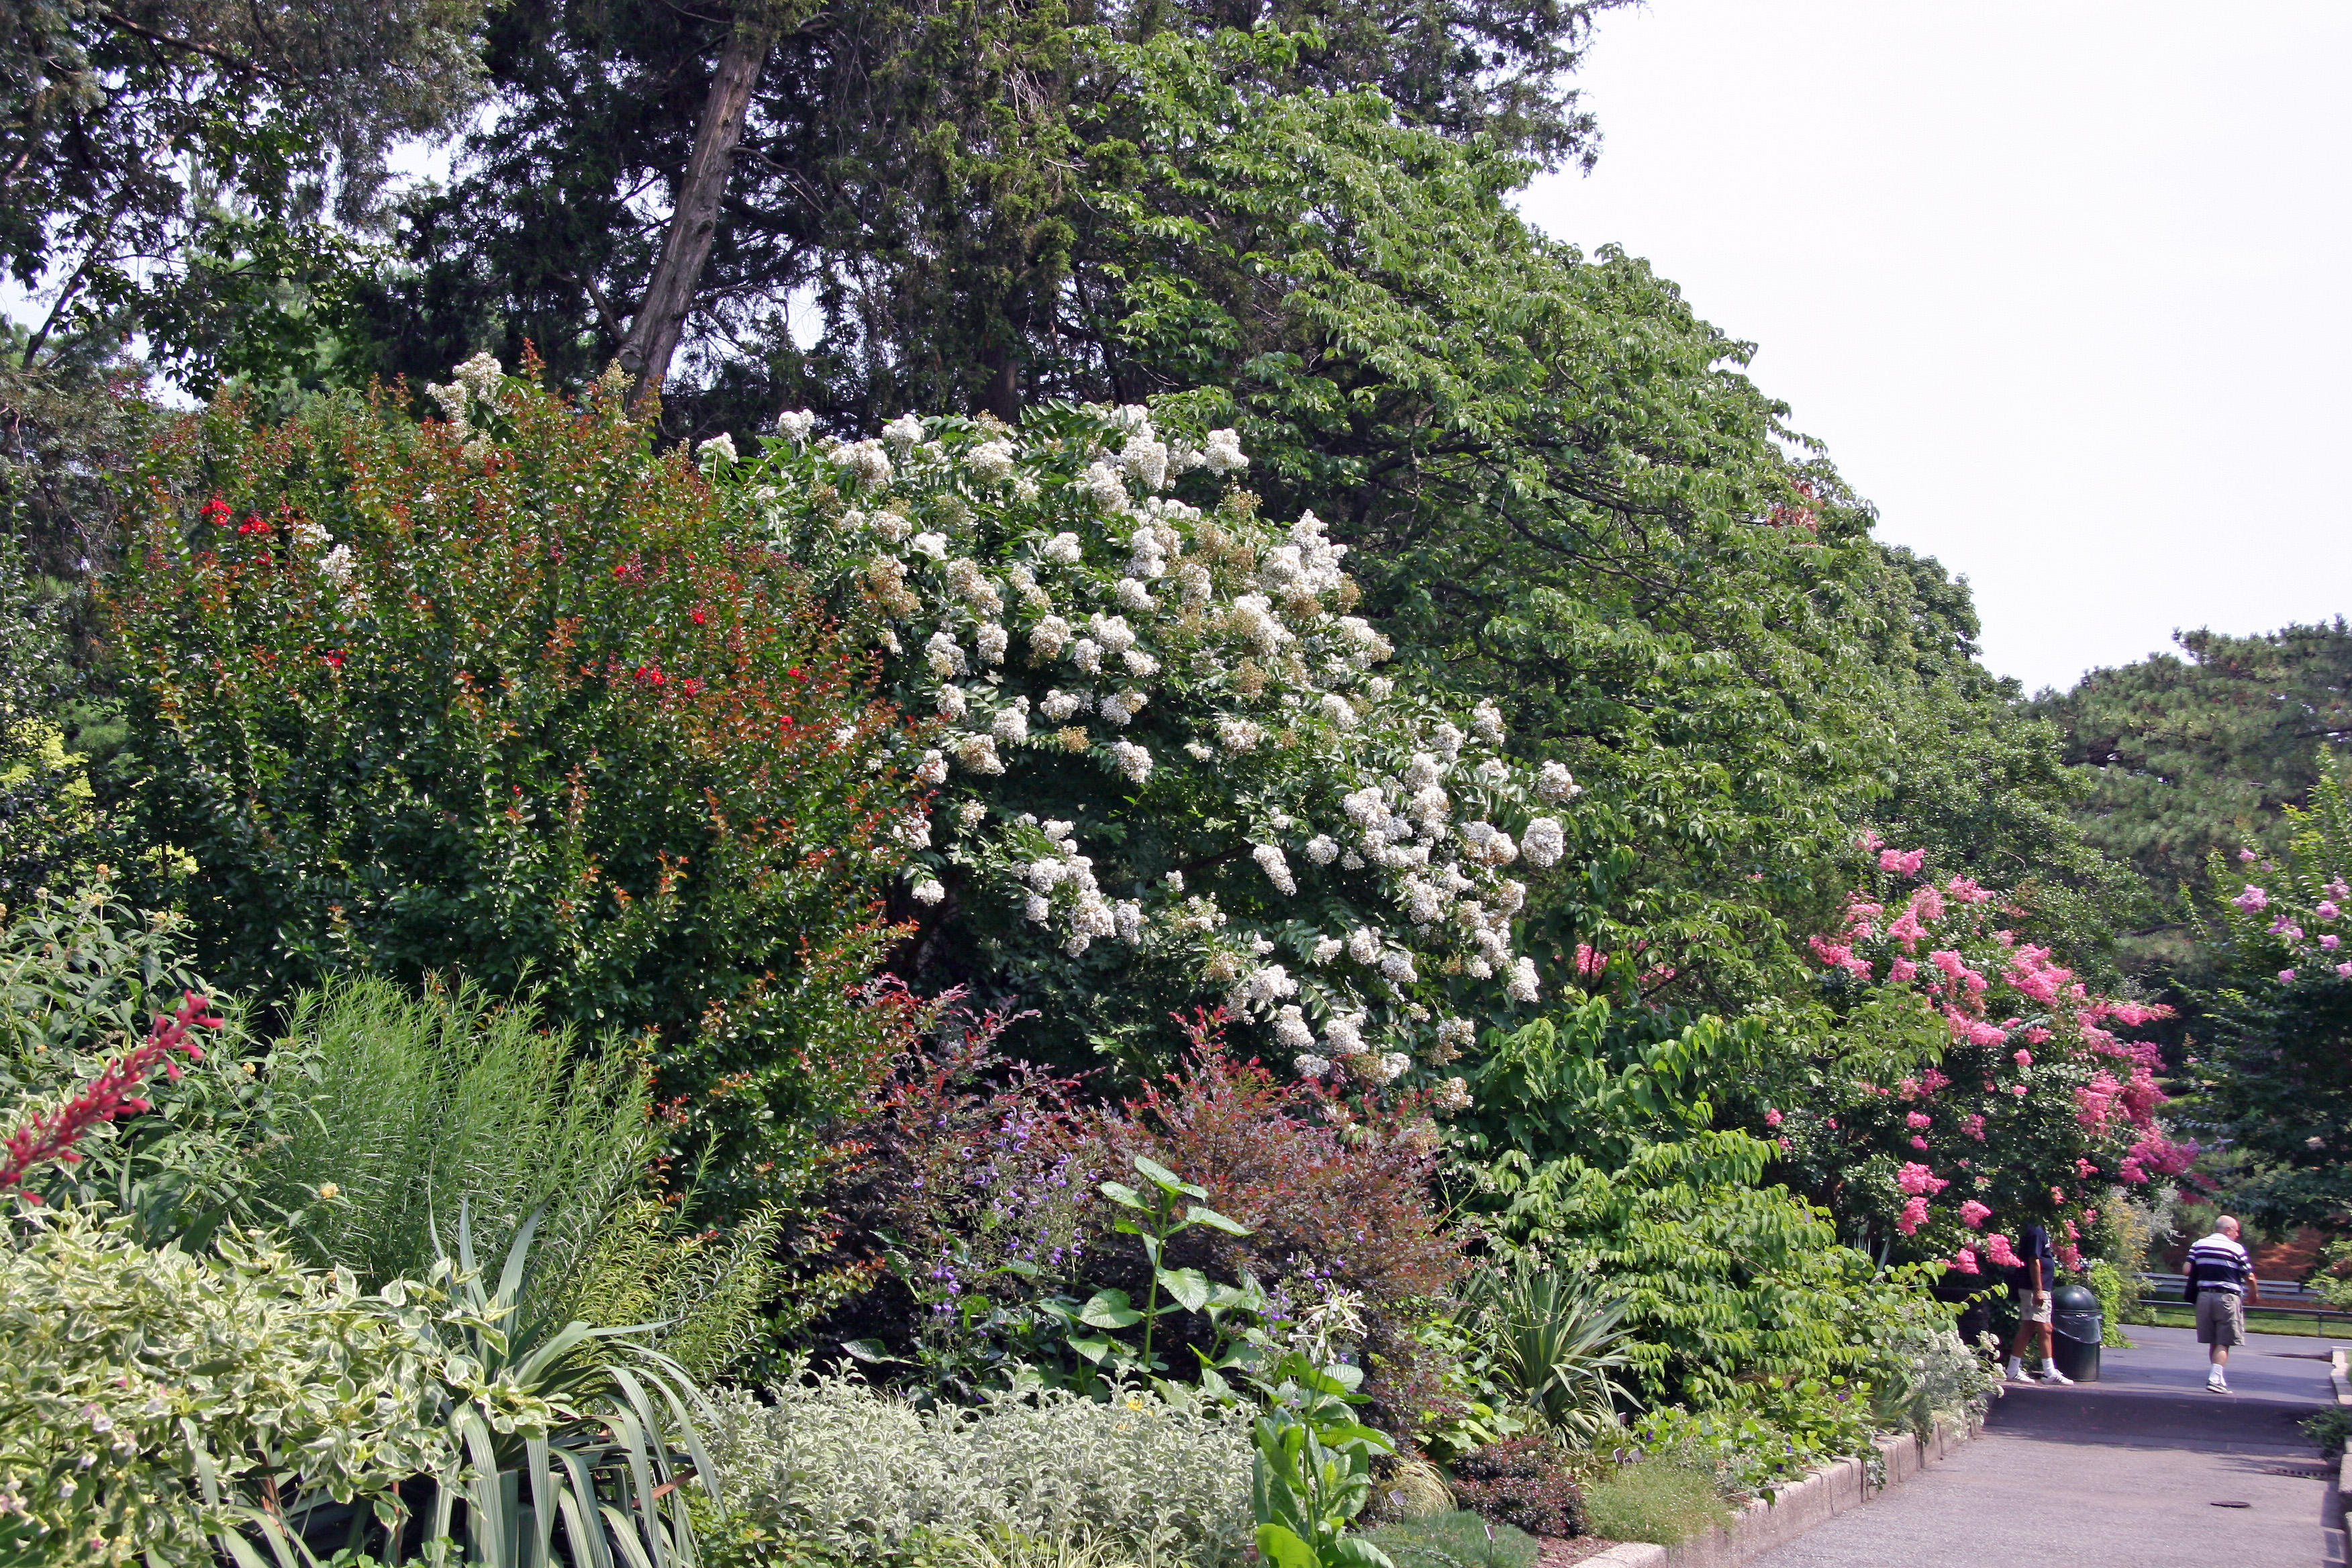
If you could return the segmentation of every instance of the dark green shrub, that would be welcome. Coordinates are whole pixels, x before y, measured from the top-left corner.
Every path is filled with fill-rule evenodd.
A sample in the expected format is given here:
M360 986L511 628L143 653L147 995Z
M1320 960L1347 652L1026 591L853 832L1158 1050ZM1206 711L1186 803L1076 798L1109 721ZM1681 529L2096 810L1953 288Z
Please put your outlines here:
M179 881L201 962L225 984L278 1005L329 973L357 970L415 984L430 972L463 972L498 995L536 989L551 1021L656 1035L661 1093L676 1100L684 1130L730 1134L713 1187L742 1202L801 1179L815 1153L813 1130L860 1099L898 1042L895 1009L856 1006L851 994L890 934L873 909L919 826L896 715L870 699L870 665L811 604L791 563L745 540L751 494L717 498L682 451L658 455L610 396L570 405L480 361L445 395L458 419L415 423L390 398L325 400L298 422L259 430L231 403L183 421L158 448L123 572L106 599L110 660L147 774L129 809L139 839L184 849L197 869Z
M1455 1467L1454 1491L1465 1509L1483 1518L1538 1536L1566 1538L1587 1532L1581 1491L1564 1466L1562 1452L1549 1436L1531 1434L1491 1444L1468 1455Z

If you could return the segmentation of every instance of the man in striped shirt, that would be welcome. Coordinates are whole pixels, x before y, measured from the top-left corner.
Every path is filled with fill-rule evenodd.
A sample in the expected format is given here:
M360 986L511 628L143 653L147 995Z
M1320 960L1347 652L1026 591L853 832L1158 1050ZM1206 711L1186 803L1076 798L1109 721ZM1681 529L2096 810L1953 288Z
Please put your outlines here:
M2211 1364L2207 1383L2210 1392L2229 1393L2225 1371L2231 1347L2244 1342L2243 1302L2249 1293L2259 1301L2259 1291L2250 1257L2239 1239L2242 1226L2236 1218L2224 1215L2217 1220L2214 1232L2195 1243L2189 1249L2186 1267L2188 1292L2195 1303L2198 1341L2209 1345Z

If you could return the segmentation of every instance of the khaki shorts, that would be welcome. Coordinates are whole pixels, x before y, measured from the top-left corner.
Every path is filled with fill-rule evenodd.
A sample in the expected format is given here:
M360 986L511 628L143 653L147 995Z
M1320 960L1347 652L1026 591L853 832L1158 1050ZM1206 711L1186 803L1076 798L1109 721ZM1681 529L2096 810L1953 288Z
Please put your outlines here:
M2045 1291L2038 1292L2018 1289L2013 1292L2013 1301L2019 1312L2021 1323L2048 1324L2053 1321L2053 1304L2051 1292Z
M2245 1336L2242 1300L2239 1295L2225 1290L2207 1289L2200 1292L2196 1306L2196 1329L2199 1342L2211 1345L2232 1346L2243 1343Z

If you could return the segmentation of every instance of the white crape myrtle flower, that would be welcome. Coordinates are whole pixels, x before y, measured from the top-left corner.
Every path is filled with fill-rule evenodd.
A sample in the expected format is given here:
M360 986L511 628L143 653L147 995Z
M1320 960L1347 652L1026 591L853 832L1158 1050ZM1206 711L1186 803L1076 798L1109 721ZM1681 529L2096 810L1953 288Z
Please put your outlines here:
M902 515L893 510L880 510L870 515L867 521L871 531L887 542L896 545L907 540L912 531L912 524Z
M1160 673L1160 662L1139 648L1130 647L1120 651L1118 658L1129 674L1139 679L1149 679Z
M1342 810L1351 823L1370 832L1380 832L1389 815L1385 795L1377 786L1366 786L1343 795L1341 802Z
M1227 629L1248 644L1253 651L1264 657L1275 656L1286 644L1296 640L1295 635L1274 616L1270 600L1263 594L1246 594L1236 596L1228 614Z
M1539 986L1535 963L1531 957L1521 956L1512 964L1506 985L1506 994L1513 1001L1532 1004L1539 999Z
M1473 1045L1475 1037L1475 1025L1467 1019L1449 1018L1439 1023L1435 1037L1441 1048L1455 1052Z
M1538 769L1535 789L1539 797L1549 802L1563 803L1581 794L1583 788L1577 784L1567 767L1557 761L1546 761Z
M1075 532L1064 531L1055 534L1042 546L1039 553L1042 560L1057 564L1078 564L1083 559L1083 545Z
M942 718L950 721L961 721L968 711L968 695L961 687L951 682L942 686L938 694L936 701L937 710Z
M1442 919L1446 911L1444 893L1438 888L1421 879L1408 876L1404 881L1405 900L1408 920L1415 926L1428 926Z
M806 446L815 423L815 416L808 409L783 411L777 416L776 427L779 433L796 445Z
M1169 448L1150 434L1148 427L1129 436L1119 455L1122 467L1150 491L1155 492L1165 487L1169 467Z
M1040 660L1051 660L1059 657L1069 641L1071 628L1064 618L1055 615L1046 615L1030 630L1029 638L1033 651Z
M1392 1081L1411 1068L1411 1058L1401 1052L1367 1052L1349 1059L1349 1073L1370 1087L1381 1087Z
M990 621L981 626L976 632L975 640L980 656L987 664L999 665L1004 661L1009 647L1009 635L1002 625Z
M1213 474L1221 476L1238 471L1247 467L1249 460L1242 450L1237 432L1229 428L1208 432L1202 455L1203 465Z
M1335 1016L1326 1022L1323 1036L1325 1048L1333 1058L1345 1059L1363 1053L1367 1047L1360 1032L1360 1018L1355 1015Z
M1120 578L1114 588L1114 596L1123 608L1133 612L1148 614L1155 607L1148 584L1133 576Z
M1218 744L1228 753L1237 754L1254 751L1265 733L1262 727L1248 720L1226 719L1218 721L1217 729Z
M1318 707L1324 717L1339 729L1351 730L1357 727L1360 718L1354 705L1342 694L1336 692L1327 692L1319 699Z
M1313 1053L1301 1053L1294 1058L1295 1069L1302 1079L1318 1079L1329 1071L1332 1064L1328 1058Z
M1005 772L1004 765L996 752L994 738L991 735L967 734L956 738L952 748L957 760L967 771L984 775L998 775Z
M986 483L1001 483L1013 476L1015 451L1010 439L997 438L975 444L966 455L965 461L974 476Z
M1498 746L1505 739L1505 728L1500 710L1490 698L1477 703L1473 712L1472 732L1481 742Z
M1380 970L1384 978L1399 985L1415 983L1417 975L1412 953L1400 950L1391 950L1382 955L1380 964Z
M1339 857L1339 846L1327 835L1318 834L1310 838L1304 847L1304 852L1310 862L1319 866L1328 866Z
M321 556L318 563L318 569L322 575L340 585L349 585L355 572L355 560L350 546L344 543L337 543Z
M1001 592L972 560L960 557L948 563L947 574L957 594L982 616L1000 614L1004 605Z
M992 732L995 739L1009 745L1024 743L1028 738L1027 715L1029 701L1027 696L1019 696L997 712L992 723Z
M1112 906L1117 933L1119 939L1131 944L1142 942L1145 933L1146 917L1144 905L1139 900L1116 901Z
M919 553L936 559L945 559L949 549L949 542L944 534L930 530L915 534L909 547Z
M967 666L961 646L951 633L941 630L933 633L925 644L926 662L933 674L944 679L963 673Z
M1562 858L1566 849L1564 831L1560 823L1550 816L1537 816L1528 822L1522 835L1519 846L1520 853L1529 864L1540 869L1551 867Z
M1149 697L1143 692L1130 687L1102 697L1097 704L1098 711L1114 725L1124 726L1145 706Z
M1295 895L1298 889L1281 847L1270 844L1259 844L1253 847L1252 857L1276 890L1286 896Z
M1050 689L1039 706L1039 711L1047 721L1056 724L1064 723L1089 705L1089 699L1084 695Z
M1343 950L1344 944L1339 938L1326 935L1318 937L1312 946L1311 960L1318 966L1328 965Z
M1432 1103L1435 1109L1445 1111L1457 1111L1467 1109L1472 1104L1472 1097L1464 1077L1454 1076L1445 1079L1433 1098Z
M1441 720L1433 726L1430 732L1431 743L1448 764L1456 760L1467 738L1463 731L1450 722Z
M1347 938L1347 951L1350 959L1360 964L1371 965L1379 961L1382 944L1380 933L1368 927L1360 927Z
M1495 895L1496 906L1499 915L1506 918L1517 914L1526 902L1527 889L1524 883L1515 879L1505 879L1499 883Z
M1081 479L1081 484L1094 503L1104 511L1117 514L1128 511L1130 502L1126 479L1120 468L1108 462L1098 461L1089 466Z
M985 803L975 800L967 800L956 807L958 820L967 829L975 827L988 816L989 809ZM942 765L941 775L943 779L945 771Z
M1112 653L1121 652L1137 646L1137 634L1123 616L1105 616L1097 613L1089 619L1088 629L1093 637Z
M935 906L945 899L945 889L942 884L935 879L926 878L914 884L910 890L910 895L917 902L928 906Z
M1089 674L1100 673L1103 648L1094 638L1081 637L1070 645L1069 657L1082 672Z
M1314 1035L1297 1005L1286 1005L1277 1011L1274 1022L1274 1031L1276 1043L1288 1049L1301 1050L1314 1044Z
M1393 645L1360 616L1344 616L1338 618L1337 626L1350 646L1349 657L1351 662L1359 667L1384 660L1393 655ZM1393 682L1381 679L1368 683L1367 689L1375 700L1385 700L1393 689Z
M1044 924L1051 918L1051 902L1045 895L1033 893L1027 896L1024 907L1024 919L1031 923Z
M925 751L919 763L914 770L914 776L920 783L930 785L944 784L948 775L948 764L945 755L940 750L934 748Z
M1480 763L1473 772L1473 777L1480 784L1490 787L1498 787L1509 784L1512 774L1511 767L1499 758L1490 757Z
M833 454L834 460L868 489L878 489L890 482L894 470L890 458L879 441L866 440L835 448Z
M331 536L324 527L306 517L296 519L289 530L292 542L301 548L314 550L321 548L331 542Z
M1297 993L1297 984L1281 964L1266 964L1248 972L1237 990L1237 994L1244 1003L1253 1005L1266 1005Z
M920 849L931 847L930 825L928 816L920 813L912 813L897 819L892 827L893 837L899 843L910 848Z
M698 458L717 460L731 468L739 459L737 450L729 433L722 432L719 435L706 439L697 446Z
M923 438L924 427L920 418L911 414L907 414L887 424L882 430L882 438L902 460L915 444Z
M1213 579L1208 569L1198 563L1186 563L1177 570L1177 578L1181 597L1188 605L1200 605L1207 602L1213 593Z
M1113 742L1108 750L1115 770L1131 782L1139 784L1148 781L1153 769L1153 760L1148 749L1139 744L1122 740Z

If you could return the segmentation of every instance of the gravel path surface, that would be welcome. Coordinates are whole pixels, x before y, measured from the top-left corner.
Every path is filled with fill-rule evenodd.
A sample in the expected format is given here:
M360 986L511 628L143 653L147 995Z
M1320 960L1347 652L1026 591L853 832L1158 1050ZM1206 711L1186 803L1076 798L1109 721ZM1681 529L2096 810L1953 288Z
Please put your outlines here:
M2343 1546L2324 1515L2336 1472L2300 1433L2295 1423L2330 1400L2326 1341L2260 1334L2232 1352L2230 1395L2204 1392L2205 1353L2189 1331L2130 1326L2135 1350L2105 1352L2102 1382L2070 1388L2013 1387L1996 1404L1985 1434L1949 1459L1789 1544L1752 1560L1756 1568L2314 1568L2344 1563Z

